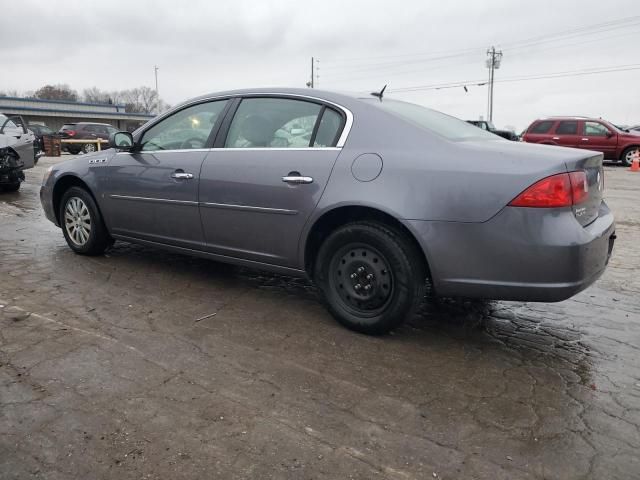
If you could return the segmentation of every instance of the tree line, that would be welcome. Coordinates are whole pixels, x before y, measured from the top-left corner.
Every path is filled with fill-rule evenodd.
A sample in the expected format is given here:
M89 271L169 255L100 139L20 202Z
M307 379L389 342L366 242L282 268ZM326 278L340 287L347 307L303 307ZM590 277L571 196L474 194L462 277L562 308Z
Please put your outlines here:
M0 91L0 96L5 96L64 101L124 105L127 113L142 113L149 114L158 113L166 110L171 107L160 98L155 90L145 86L124 90L107 91L94 87L84 89L81 94L67 84L47 84L37 90L20 95L16 90Z

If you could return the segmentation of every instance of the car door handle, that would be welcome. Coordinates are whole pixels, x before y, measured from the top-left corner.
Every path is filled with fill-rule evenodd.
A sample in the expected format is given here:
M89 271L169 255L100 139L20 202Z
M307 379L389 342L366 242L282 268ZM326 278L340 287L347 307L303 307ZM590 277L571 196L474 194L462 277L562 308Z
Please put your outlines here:
M282 181L286 183L293 184L311 184L313 181L313 177L303 176L299 174L291 174L298 172L293 172L288 175L282 177Z
M193 179L194 175L191 173L186 172L182 171L176 171L171 174L171 177L175 179Z

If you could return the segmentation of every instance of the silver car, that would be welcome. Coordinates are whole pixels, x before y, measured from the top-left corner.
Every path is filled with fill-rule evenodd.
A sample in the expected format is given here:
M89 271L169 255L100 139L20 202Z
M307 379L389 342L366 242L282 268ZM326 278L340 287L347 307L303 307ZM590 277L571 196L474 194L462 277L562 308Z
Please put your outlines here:
M316 283L333 315L345 326L364 333L379 334L398 326L421 302L428 279L436 295L531 301L558 301L568 298L594 282L606 268L615 237L613 216L603 199L602 155L596 152L507 141L460 120L420 106L391 99L348 95L305 89L258 89L216 93L191 100L156 118L133 133L119 132L110 139L113 148L54 165L43 179L41 202L48 218L61 228L70 247L79 254L99 255L116 239L290 275L308 276Z
M34 167L36 156L34 150L34 143L36 138L33 132L27 128L26 124L21 116L6 116L0 112L0 191L7 191L14 192L19 190L21 182L25 180L24 170Z

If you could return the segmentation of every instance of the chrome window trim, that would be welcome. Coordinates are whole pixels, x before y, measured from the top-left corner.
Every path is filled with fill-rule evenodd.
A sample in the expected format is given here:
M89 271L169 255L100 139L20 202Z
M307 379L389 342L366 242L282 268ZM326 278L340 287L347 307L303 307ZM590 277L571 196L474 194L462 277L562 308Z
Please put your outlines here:
M150 124L142 126L138 135L138 131L134 132L135 136L139 137L155 125L176 112L197 104L210 101L239 98L252 97L265 97L296 98L312 100L335 107L342 111L346 117L344 127L335 147L306 147L306 149L333 148L341 149L345 145L353 125L353 113L347 108L341 105L325 99L308 95L289 93L265 92L248 92L229 95L216 95L209 97L200 98L191 102L180 105L179 109L173 109L152 120Z
M340 151L341 147L296 147L292 148L278 147L250 147L246 148L240 147L230 147L228 148L220 147L208 149L184 149L168 150L146 151L137 152L134 154L152 154L152 155L166 153L206 152L217 151ZM117 152L116 155L122 155L126 154L129 155L132 153L124 151L126 152Z
M221 203L205 202L201 202L198 204L202 207L213 208L219 208L235 210L257 212L278 214L287 215L297 215L299 211L294 210L275 208L253 206L232 204Z
M181 205L190 206L198 206L198 202L196 201L177 200L169 199L157 198L143 197L123 195L114 194L110 194L109 197L113 199L130 200L139 201L143 201L157 203L164 203Z

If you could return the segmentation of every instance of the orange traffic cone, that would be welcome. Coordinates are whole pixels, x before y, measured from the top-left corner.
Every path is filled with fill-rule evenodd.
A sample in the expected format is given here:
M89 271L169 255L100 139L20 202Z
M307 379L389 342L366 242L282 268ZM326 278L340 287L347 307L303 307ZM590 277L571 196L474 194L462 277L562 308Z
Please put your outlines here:
M632 161L632 164L629 170L633 172L637 172L640 171L640 150L636 150L636 152Z

